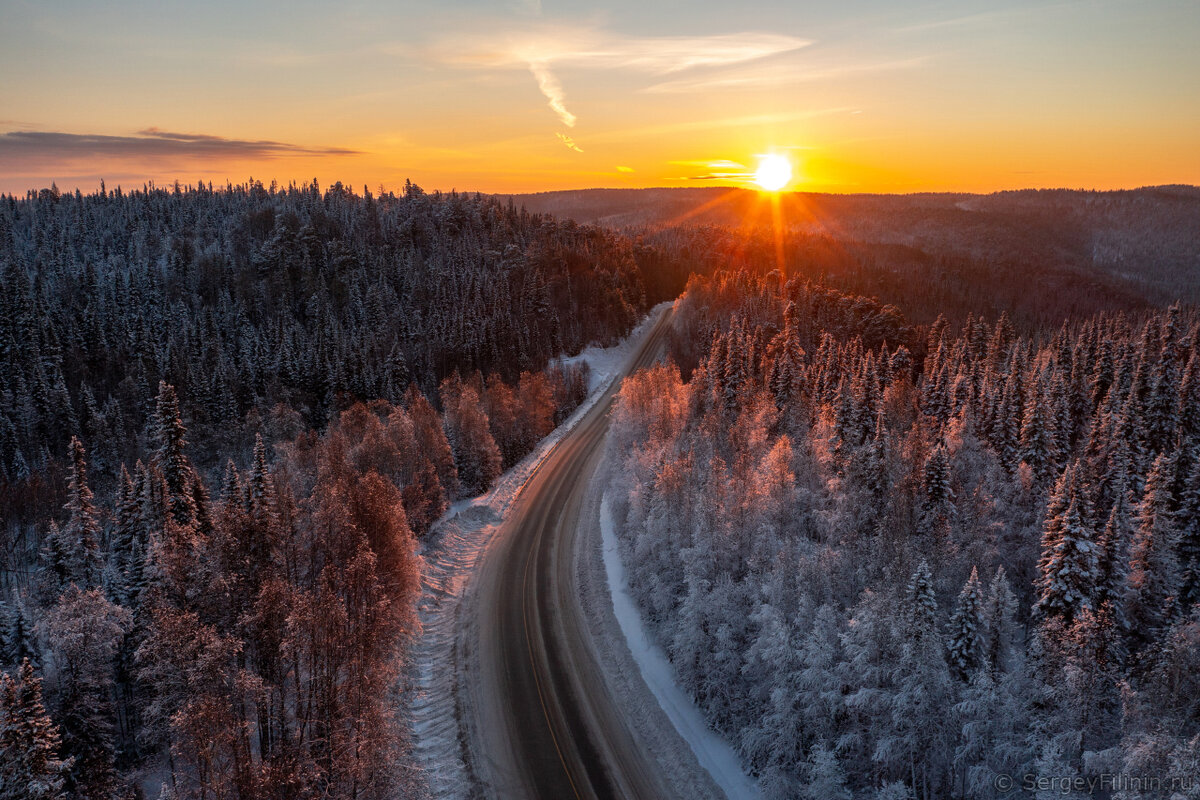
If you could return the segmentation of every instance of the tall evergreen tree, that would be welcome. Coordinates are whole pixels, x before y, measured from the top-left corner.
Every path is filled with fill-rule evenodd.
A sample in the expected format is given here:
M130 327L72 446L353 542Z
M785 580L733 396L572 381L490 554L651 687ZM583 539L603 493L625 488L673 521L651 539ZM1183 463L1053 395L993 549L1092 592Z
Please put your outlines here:
M71 762L59 758L60 737L43 704L41 681L34 673L31 663L26 659L22 663L15 679L6 673L0 673L0 800L64 800L68 796L64 788L66 770L71 767Z
M1074 477L1076 468L1068 467L1056 487L1054 496L1043 528L1037 585L1037 598L1034 608L1034 613L1043 619L1058 618L1069 625L1081 610L1090 606L1100 575L1095 536L1085 522L1081 507L1083 503L1079 495Z
M157 443L156 464L165 483L167 512L177 525L186 526L193 522L195 513L194 501L190 485L192 470L185 453L186 443L186 431L181 418L178 399L174 386L160 381L155 414L155 431Z
M1175 549L1176 532L1170 488L1171 458L1166 454L1159 454L1147 479L1145 490L1138 512L1138 527L1131 545L1126 602L1126 613L1136 648L1153 640L1171 618L1178 597L1179 575Z
M968 681L984 662L985 626L982 590L976 567L971 573L958 598L958 605L949 621L949 637L947 653L952 672L959 680Z
M66 555L67 578L85 590L99 585L103 571L103 561L100 550L101 528L87 479L86 453L78 438L72 437L70 442L71 468L68 486L68 501L66 505L69 516L66 526L59 532Z

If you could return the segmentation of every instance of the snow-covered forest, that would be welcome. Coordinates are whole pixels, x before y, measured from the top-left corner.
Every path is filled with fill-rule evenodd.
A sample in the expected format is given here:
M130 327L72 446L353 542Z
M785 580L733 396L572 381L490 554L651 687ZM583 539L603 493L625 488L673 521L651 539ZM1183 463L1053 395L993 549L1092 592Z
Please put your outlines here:
M415 623L416 542L454 499L479 494L567 416L587 394L586 370L552 364L552 357L624 336L648 302L630 242L603 229L562 224L480 196L428 195L410 184L401 196L251 185L62 195L53 190L0 199L0 663L0 795L7 798L241 797L389 797L416 790L394 693Z
M1200 317L1132 284L1058 268L1033 292L1038 264L838 240L822 234L682 225L622 232L532 214L506 200L407 188L399 195L253 183L0 198L0 798L252 798L421 796L402 721L406 646L416 632L417 548L450 503L483 492L586 399L588 374L556 357L620 339L652 304L679 295L668 362L627 382L612 419L609 492L635 596L680 679L772 797L991 797L999 775L1196 774L1200 735Z
M1122 798L1167 796L1172 776L1194 791L1200 747L1200 315L1180 307L1073 318L1049 328L969 315L961 324L910 325L898 309L783 275L730 271L693 279L677 304L671 361L625 382L614 414L608 491L636 599L685 688L736 747L769 798L982 798L1035 793L1023 776L1047 778L1046 796L1088 796L1072 779L1115 775L1157 777L1163 784L1115 787Z

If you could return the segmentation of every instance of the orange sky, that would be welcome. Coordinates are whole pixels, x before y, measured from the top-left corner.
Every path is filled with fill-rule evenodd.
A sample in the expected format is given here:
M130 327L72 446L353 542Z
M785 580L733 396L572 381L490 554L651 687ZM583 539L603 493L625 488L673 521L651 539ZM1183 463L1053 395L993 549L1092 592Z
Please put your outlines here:
M795 2L610 4L538 2L386 3L145 3L3 2L0 6L0 191L19 193L55 181L65 189L155 181L340 180L355 186L398 188L407 177L427 188L510 192L605 186L743 185L762 153L785 153L795 165L793 188L817 191L985 191L1032 186L1111 189L1163 183L1200 183L1200 5L1193 1L1015 3L854 1L835 4Z

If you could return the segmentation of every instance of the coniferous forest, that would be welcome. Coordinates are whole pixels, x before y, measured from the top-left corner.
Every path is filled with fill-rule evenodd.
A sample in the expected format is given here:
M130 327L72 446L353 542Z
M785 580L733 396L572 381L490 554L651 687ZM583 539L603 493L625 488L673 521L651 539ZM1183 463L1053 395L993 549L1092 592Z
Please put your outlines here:
M886 259L889 250L816 236L705 225L616 230L530 213L507 199L406 188L399 194L256 183L65 193L52 188L0 201L0 799L421 797L424 789L403 718L408 647L418 633L419 550L451 503L483 493L586 400L588 369L559 357L621 340L656 302L676 300L666 359L625 382L613 413L605 482L635 600L683 686L770 798L984 798L1008 795L997 775L1019 776L1196 775L1200 759L1200 320L1194 306L1162 301L1163 286L1195 282L1182 273L1149 288L1099 273L1085 281L1054 273L1054 292L1019 292L1013 282L1040 270L1012 255ZM1126 799L1160 795L1118 786Z
M9 670L0 689L0 797L141 797L144 781L162 783L172 797L377 797L412 785L395 694L406 641L414 632L415 544L453 500L479 494L569 414L588 392L585 369L552 365L552 357L624 336L648 303L630 241L604 230L553 221L480 196L426 194L410 183L401 196L250 184L238 186L105 191L86 196L49 190L0 201L0 516L0 660Z
M625 383L610 444L610 496L637 600L683 685L758 776L766 797L989 798L1022 791L1031 796L1191 797L1200 753L1200 315L1178 305L1135 313L1107 312L1042 329L1020 330L1005 316L911 326L896 309L783 275L734 271L692 279L677 306L671 360Z

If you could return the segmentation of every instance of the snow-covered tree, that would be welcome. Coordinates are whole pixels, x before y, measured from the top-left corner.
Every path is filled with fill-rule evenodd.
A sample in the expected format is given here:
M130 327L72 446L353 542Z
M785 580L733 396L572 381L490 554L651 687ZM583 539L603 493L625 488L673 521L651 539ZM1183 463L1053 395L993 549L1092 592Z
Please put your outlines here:
M71 469L68 484L68 500L66 507L70 517L58 535L65 553L67 579L85 589L100 585L103 570L103 560L100 550L101 528L87 479L86 455L82 443L73 436L70 443Z
M59 759L60 735L43 704L41 683L29 661L24 659L15 678L7 673L0 673L0 800L64 800L69 796L64 788L67 769L71 769L72 761Z
M1098 554L1093 532L1087 527L1080 507L1082 503L1076 485L1074 468L1068 468L1058 482L1047 513L1052 515L1047 518L1043 527L1037 586L1038 593L1033 612L1043 619L1054 617L1069 625L1081 610L1090 607L1100 576Z
M947 655L952 672L960 680L967 681L984 662L985 650L985 627L983 595L977 571L973 566L971 573L958 598L958 604L950 619Z

